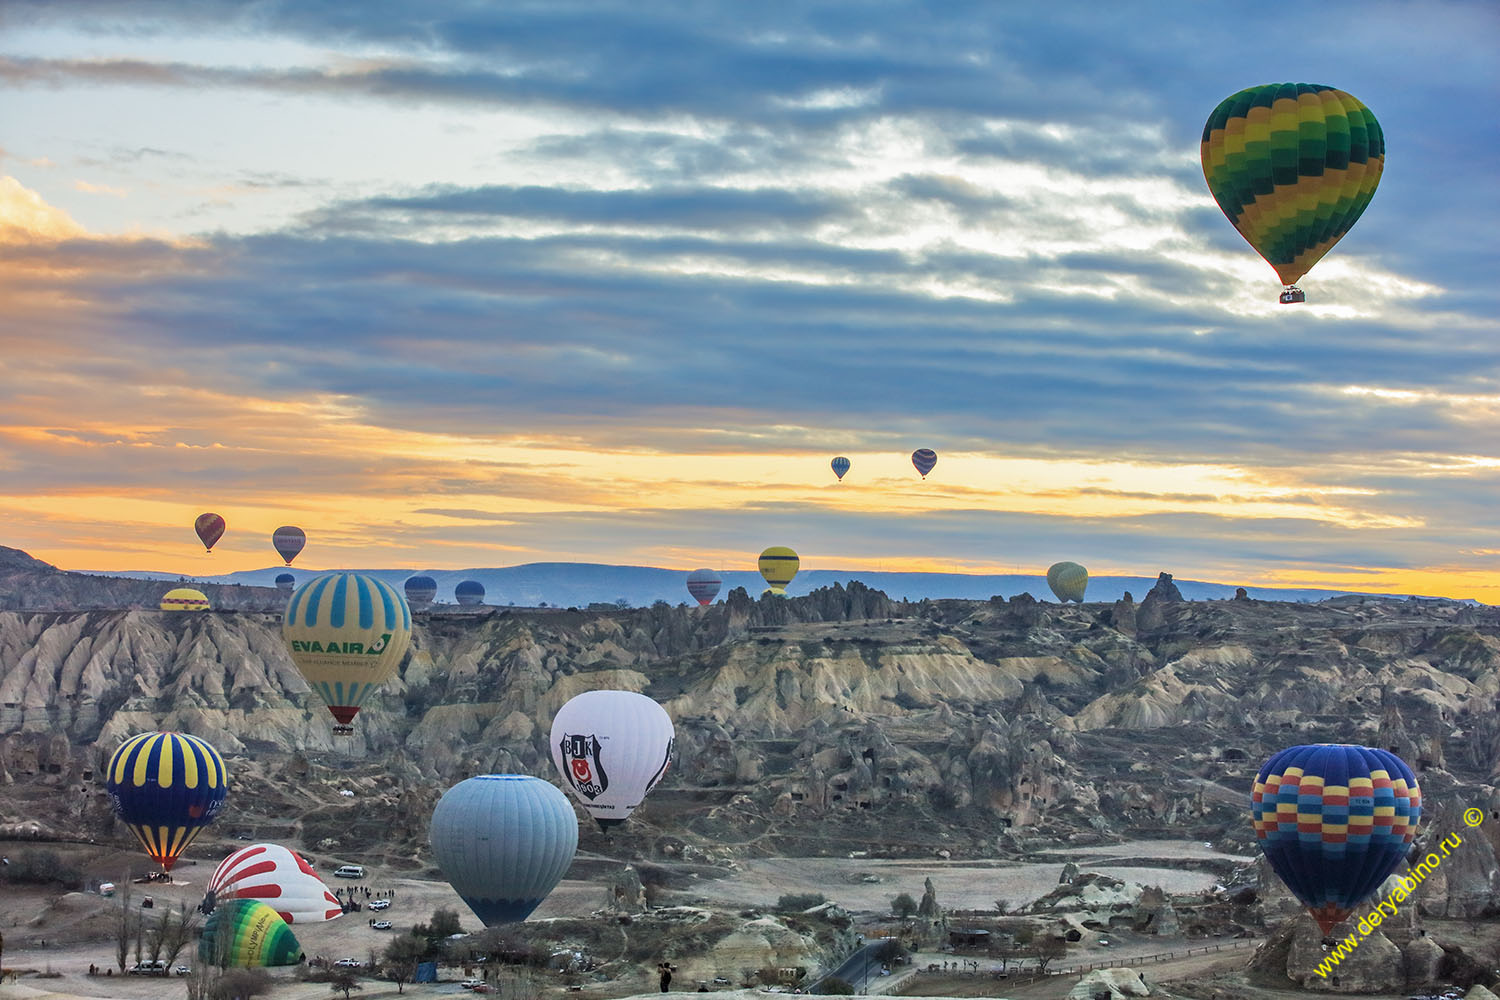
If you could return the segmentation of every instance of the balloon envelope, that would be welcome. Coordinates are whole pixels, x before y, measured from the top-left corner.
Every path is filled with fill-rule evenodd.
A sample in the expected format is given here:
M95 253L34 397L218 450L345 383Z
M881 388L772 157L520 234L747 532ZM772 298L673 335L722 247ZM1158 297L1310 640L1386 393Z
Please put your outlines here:
M274 581L277 589L285 593L291 593L295 585L295 577L289 573L281 573L276 576Z
M273 546L285 561L288 566L306 545L306 535L301 528L294 526L284 526L276 528L272 535Z
M1210 116L1202 132L1201 155L1204 174L1213 197L1238 231L1273 267L1284 284L1292 285L1347 233L1368 205L1381 178L1385 151L1383 132L1371 111L1344 91L1321 85L1284 83L1247 88L1225 99Z
M722 581L719 574L713 570L704 568L695 570L688 575L686 583L690 595L702 606L706 606L712 602L720 590Z
M435 598L437 591L437 582L430 576L419 575L408 578L405 582L404 589L407 600L414 605L421 605L429 603Z
M450 788L439 801L432 816L430 834L434 856L445 878L486 926L523 921L553 889L572 862L578 842L577 816L567 798L552 784L526 775L486 775L468 779Z
M932 449L922 448L913 452L911 459L914 466L924 479L926 475L930 473L937 463L937 454Z
M343 912L341 904L301 855L279 844L253 844L236 851L219 864L210 880L202 909L208 913L234 899L250 899L266 903L287 923L313 923L339 918Z
M554 766L572 793L603 829L623 822L666 773L674 747L675 731L668 713L653 699L633 691L599 690L579 694L560 707L551 725L550 744Z
M1046 577L1049 587L1060 602L1065 603L1070 600L1079 603L1083 602L1088 580L1087 570L1082 566L1073 562L1064 561L1053 564L1047 571Z
M797 554L788 547L777 546L768 548L761 553L758 564L761 574L766 581L771 591L776 594L784 594L786 588L798 571L800 564Z
M167 611L205 611L210 610L211 605L205 594L197 589L187 588L175 588L164 594L160 601L160 610Z
M334 732L345 733L359 708L374 690L394 675L410 643L411 614L406 602L392 585L373 577L350 573L334 573L317 576L297 588L289 599L283 620L283 636L295 665L341 725Z
M459 583L455 588L455 597L459 605L470 606L482 604L485 596L485 587L477 581L467 580Z
M220 515L213 513L202 513L195 520L195 532L207 550L211 550L214 545L222 536L226 529L226 522Z
M167 871L201 831L221 810L227 791L227 772L222 758L208 742L197 737L175 732L150 732L131 737L120 745L109 760L104 778L116 816L136 835L148 854Z
M1280 751L1261 767L1251 791L1251 815L1262 852L1281 879L1317 921L1325 935L1377 890L1384 879L1400 864L1414 838L1421 813L1421 797L1415 776L1400 758L1384 750L1362 746L1322 744L1296 746Z
M840 481L849 470L851 466L850 460L846 457L841 456L833 459L831 463L832 470Z
M288 924L267 904L249 899L235 899L215 908L205 921L198 951L200 961L223 968L297 965L303 950Z

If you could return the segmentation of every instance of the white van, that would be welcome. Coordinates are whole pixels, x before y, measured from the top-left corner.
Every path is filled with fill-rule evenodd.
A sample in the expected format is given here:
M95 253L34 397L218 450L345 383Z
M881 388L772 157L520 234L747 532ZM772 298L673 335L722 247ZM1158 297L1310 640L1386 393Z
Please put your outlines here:
M366 872L362 866L349 864L341 866L334 871L333 875L340 878L361 879L365 878Z

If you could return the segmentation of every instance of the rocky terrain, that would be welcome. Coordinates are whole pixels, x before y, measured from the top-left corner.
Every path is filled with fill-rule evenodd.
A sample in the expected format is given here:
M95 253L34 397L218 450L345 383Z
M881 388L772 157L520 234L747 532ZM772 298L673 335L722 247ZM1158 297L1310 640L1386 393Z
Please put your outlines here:
M1275 750L1297 742L1359 742L1391 748L1417 770L1424 792L1424 838L1463 828L1474 846L1422 891L1424 913L1458 920L1500 910L1500 609L1455 602L1347 597L1310 605L1249 600L1183 601L1166 574L1143 600L1059 606L1022 595L1007 600L898 602L855 582L791 599L753 599L741 588L710 608L419 610L411 650L398 678L360 713L353 738L333 739L329 719L281 645L276 599L244 587L245 611L219 594L214 613L144 611L124 581L100 580L86 612L0 610L0 834L82 839L131 846L111 817L98 772L120 739L146 729L182 729L209 739L228 759L234 784L216 833L282 841L322 856L356 857L415 875L433 874L425 836L432 803L450 785L477 772L553 773L545 741L553 712L575 693L604 686L640 690L667 707L678 733L671 772L614 841L584 824L582 850L705 878L759 856L1036 860L1050 850L1144 838L1206 841L1227 854L1255 854L1245 803L1256 767ZM1296 908L1264 883L1252 908L1221 897L1170 919L1184 933L1267 931ZM6 594L54 586L55 569L10 558L3 569ZM1478 831L1458 823L1468 806L1491 817ZM1130 902L1161 914L1165 899Z

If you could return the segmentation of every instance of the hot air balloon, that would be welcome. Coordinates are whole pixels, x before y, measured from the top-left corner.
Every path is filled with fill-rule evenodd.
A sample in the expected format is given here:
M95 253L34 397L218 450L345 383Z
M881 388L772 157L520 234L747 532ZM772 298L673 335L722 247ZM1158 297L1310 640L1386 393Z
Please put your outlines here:
M1251 809L1254 829L1261 848L1276 873L1313 916L1325 935L1379 888L1382 882L1402 861L1413 840L1421 813L1420 791L1413 772L1400 758L1382 749L1350 745L1321 744L1296 746L1280 751L1262 766L1252 788Z
M419 575L408 578L405 582L404 587L407 600L414 606L429 604L437 595L437 583L431 576Z
M209 882L200 911L209 914L232 899L251 899L266 903L287 923L312 923L335 919L343 914L342 904L329 890L308 862L297 852L275 844L261 843L247 846L231 854L218 866Z
M851 466L850 460L846 457L840 456L834 458L831 462L831 468L840 482L844 476L849 470Z
M198 960L221 968L236 967L263 967L297 965L302 957L302 948L291 929L272 907L265 903L249 899L234 899L215 908L205 921L199 943Z
M128 738L113 754L106 768L106 785L116 815L135 834L148 854L166 871L221 809L227 792L227 772L222 758L206 740L177 732L150 732Z
M295 578L293 574L287 573L280 573L275 578L275 585L278 590L284 593L291 593L295 585Z
M1070 600L1079 603L1083 602L1088 580L1087 570L1082 566L1074 562L1064 561L1053 564L1047 571L1046 578L1049 587L1060 602L1065 603Z
M704 568L691 571L687 578L687 588L691 596L702 606L710 605L721 589L721 579L719 574L713 570Z
M791 549L786 547L771 547L763 551L759 558L759 570L773 594L784 596L786 587L795 576L798 571L800 564L797 554Z
M175 588L164 594L160 601L160 610L167 611L206 611L211 609L210 602L204 593L196 589L188 588Z
M410 642L411 614L406 602L393 586L375 578L354 573L332 573L315 577L293 591L284 614L282 634L295 664L314 691L324 700L337 722L332 732L342 735L352 733L351 721L371 692L395 674Z
M300 527L292 526L281 526L274 530L272 538L273 546L285 561L286 565L290 565L296 556L302 551L306 543L306 534Z
M922 448L913 452L911 457L912 463L924 480L937 463L937 454L932 449Z
M1203 130L1201 153L1204 174L1213 197L1240 234L1274 268L1284 285L1281 303L1305 301L1295 283L1345 235L1367 207L1381 178L1385 151L1383 133L1373 114L1359 101L1343 91L1320 85L1285 83L1251 87L1226 98L1210 116Z
M459 583L455 588L455 597L459 605L472 606L482 604L485 596L485 587L477 581L467 580Z
M220 515L213 513L199 514L195 521L195 531L201 542L205 545L206 551L210 551L224 533L226 529L226 522Z
M670 718L659 704L647 696L630 691L598 690L581 693L563 705L554 718L550 736L551 756L561 778L603 830L621 824L665 774L671 758L676 733Z
M512 775L482 775L462 781L445 792L432 813L430 838L434 856L445 878L486 926L523 921L553 889L573 860L578 840L578 820L568 799L553 785L532 776Z

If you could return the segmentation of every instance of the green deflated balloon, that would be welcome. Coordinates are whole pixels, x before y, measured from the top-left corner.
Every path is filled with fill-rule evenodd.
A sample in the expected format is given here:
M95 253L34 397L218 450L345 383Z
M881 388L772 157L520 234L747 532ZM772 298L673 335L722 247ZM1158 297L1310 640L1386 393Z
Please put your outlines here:
M232 899L215 907L205 922L199 945L199 960L222 968L241 967L285 966L299 964L303 949L289 926L271 906L257 900Z

